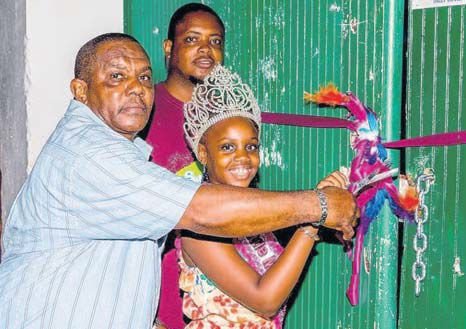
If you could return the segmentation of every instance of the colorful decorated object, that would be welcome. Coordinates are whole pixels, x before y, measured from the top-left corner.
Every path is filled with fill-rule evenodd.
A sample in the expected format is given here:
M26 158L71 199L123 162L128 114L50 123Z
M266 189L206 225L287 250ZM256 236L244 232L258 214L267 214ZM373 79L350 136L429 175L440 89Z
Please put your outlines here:
M355 195L357 204L360 210L360 221L357 228L355 245L351 255L353 259L352 274L347 293L347 297L353 306L359 303L359 277L361 261L361 254L365 236L372 221L376 219L387 199L391 210L398 218L410 221L414 219L414 212L418 202L415 187L405 183L401 194L394 184L392 177L397 174L397 169L391 169L386 150L382 144L379 132L379 122L375 112L361 103L359 99L350 92L341 93L332 83L313 94L305 93L304 99L309 102L325 105L345 107L349 113L349 119L352 123L348 128L352 131L351 147L356 152L352 161L349 176L350 185L348 189Z

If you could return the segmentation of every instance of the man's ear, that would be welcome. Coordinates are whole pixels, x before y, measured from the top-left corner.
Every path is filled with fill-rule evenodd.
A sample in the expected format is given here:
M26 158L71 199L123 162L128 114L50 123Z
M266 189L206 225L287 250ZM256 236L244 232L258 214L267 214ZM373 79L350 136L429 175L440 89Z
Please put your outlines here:
M198 159L201 164L205 166L207 162L207 150L205 145L203 144L198 144Z
M75 100L77 100L84 104L87 104L88 100L87 98L88 86L86 82L80 79L76 78L72 80L70 84L70 88Z
M163 48L164 54L166 59L169 59L171 55L173 43L171 40L167 39L165 39L163 43Z

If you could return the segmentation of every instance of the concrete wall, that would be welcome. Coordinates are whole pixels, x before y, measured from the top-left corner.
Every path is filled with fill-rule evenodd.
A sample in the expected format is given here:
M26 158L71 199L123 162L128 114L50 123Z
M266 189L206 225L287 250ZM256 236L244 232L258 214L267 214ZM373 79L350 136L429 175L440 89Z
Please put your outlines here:
M2 207L1 218L5 218L6 213L26 176L27 156L26 102L25 87L25 64L24 44L26 29L26 0L0 0L0 117L0 169L2 173L2 191L1 195Z
M81 0L77 1L63 0L27 0L26 58L27 68L27 104L28 126L28 168L30 169L47 138L56 125L57 121L62 117L71 97L69 82L73 77L74 59L79 48L88 40L102 33L123 31L123 0Z
M3 174L2 202L3 200L3 219L26 176L26 172L31 169L43 145L63 114L71 98L69 83L73 76L74 58L80 46L93 37L106 32L123 32L123 0L81 0L77 1L65 0L0 0L0 138L0 168Z

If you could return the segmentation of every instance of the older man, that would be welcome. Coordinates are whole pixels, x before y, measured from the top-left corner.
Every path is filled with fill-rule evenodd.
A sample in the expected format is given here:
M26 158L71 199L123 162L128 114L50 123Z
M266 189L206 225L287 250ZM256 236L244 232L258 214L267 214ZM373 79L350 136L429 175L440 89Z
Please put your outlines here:
M153 87L150 64L147 54L135 39L123 34L105 34L92 39L81 48L76 59L75 79L70 83L74 99L40 154L32 171L15 201L5 226L3 262L0 266L0 328L150 328L158 300L160 268L160 254L167 233L174 228L191 230L199 233L224 236L243 236L313 221L342 231L347 239L352 236L356 208L351 194L339 188L327 188L319 195L313 191L291 192L272 192L215 185L199 185L178 177L147 160L151 149L135 135L145 126L151 110Z

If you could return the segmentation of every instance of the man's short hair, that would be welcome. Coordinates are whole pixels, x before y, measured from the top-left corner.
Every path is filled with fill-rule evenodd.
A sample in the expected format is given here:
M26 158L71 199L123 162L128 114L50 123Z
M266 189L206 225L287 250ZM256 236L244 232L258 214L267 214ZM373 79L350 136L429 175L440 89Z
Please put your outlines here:
M86 82L90 82L91 71L95 63L96 57L96 53L99 46L107 42L123 40L127 40L138 44L144 52L147 58L149 57L142 46L135 38L130 35L122 33L107 33L98 36L90 40L83 45L78 52L76 57L75 64L74 72L75 78L82 80Z
M217 13L211 8L203 4L199 3L189 3L182 6L177 9L171 17L168 29L167 39L173 41L174 41L176 33L176 28L179 23L183 21L186 15L191 13L200 11L208 13L215 17L222 28L223 32L225 31L224 25L221 19Z

